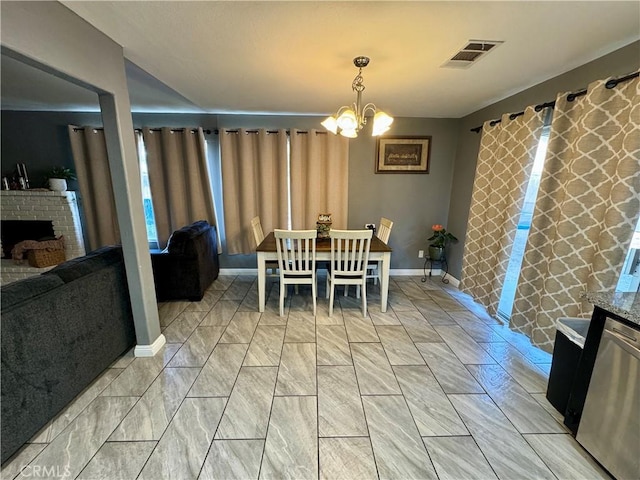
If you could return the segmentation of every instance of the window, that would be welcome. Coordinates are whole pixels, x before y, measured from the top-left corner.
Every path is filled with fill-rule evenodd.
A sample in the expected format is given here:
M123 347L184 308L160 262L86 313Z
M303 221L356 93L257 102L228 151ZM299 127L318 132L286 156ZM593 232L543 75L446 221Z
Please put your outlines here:
M531 175L529 181L522 210L520 216L508 266L501 294L497 312L498 316L506 320L510 318L515 297L516 289L531 223L547 149L550 131L550 126L545 126L542 131L535 157Z
M143 203L147 236L150 248L158 248L158 242L156 226L150 187L147 162L146 157L146 151L141 132L136 132L137 147L141 177L141 182Z
M629 250L627 254L616 290L618 292L640 292L640 219L639 219L633 236Z

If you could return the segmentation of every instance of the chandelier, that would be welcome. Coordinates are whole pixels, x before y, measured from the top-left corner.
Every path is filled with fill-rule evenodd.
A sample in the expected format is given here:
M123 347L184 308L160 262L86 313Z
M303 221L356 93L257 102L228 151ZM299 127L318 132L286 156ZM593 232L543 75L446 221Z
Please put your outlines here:
M362 107L362 93L365 88L362 75L362 69L368 65L370 58L363 56L359 56L353 59L354 65L360 70L352 83L352 89L356 94L356 102L349 106L343 106L339 108L335 115L330 116L321 123L325 128L335 134L340 134L349 138L355 138L360 130L365 126L367 121L366 116L373 116L373 127L372 136L379 136L388 130L394 119L382 111L376 109L376 106L372 103L368 103Z

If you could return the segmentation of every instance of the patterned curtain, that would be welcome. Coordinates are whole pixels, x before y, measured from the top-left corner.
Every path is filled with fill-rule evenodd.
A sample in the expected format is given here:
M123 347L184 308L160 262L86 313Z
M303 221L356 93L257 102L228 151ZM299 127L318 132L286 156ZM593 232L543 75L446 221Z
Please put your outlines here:
M640 211L640 84L637 77L612 88L606 88L606 80L594 82L587 88L587 94L570 101L564 93L557 97L545 164L511 317L511 327L528 335L534 345L552 352L556 320L560 317L590 317L593 307L580 297L583 291L612 291L616 285Z
M255 131L240 129L238 130L220 130L220 142L222 173L224 213L227 254L247 254L255 252L255 244L250 221L256 216L260 217L262 226L265 232L270 232L277 228L287 229L288 225L287 135L285 130L269 131L262 129Z
M290 137L291 153L291 213L293 229L315 229L319 213L332 213L332 228L343 229L347 228L348 214L349 144L348 138L314 130L302 131L292 129Z
M464 249L461 290L469 294L479 303L486 307L490 314L496 313L516 230L544 121L545 111L536 112L534 107L528 107L523 115L513 118L508 114L503 115L500 123L493 125L491 121L484 124L473 191Z

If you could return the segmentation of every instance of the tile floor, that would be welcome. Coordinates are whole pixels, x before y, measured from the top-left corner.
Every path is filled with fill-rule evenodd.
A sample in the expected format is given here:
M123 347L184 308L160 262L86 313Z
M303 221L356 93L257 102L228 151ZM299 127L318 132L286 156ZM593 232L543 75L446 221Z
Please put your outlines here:
M349 297L335 296L339 303L330 319L322 277L320 281L318 315L312 317L309 289L288 296L285 318L278 317L278 283L269 283L267 312L257 312L257 289L255 276L219 277L199 303L175 302L160 304L161 324L168 343L155 358L133 358L130 352L114 363L2 469L2 478L156 479L287 479L366 479L370 478L421 479L609 478L563 427L557 413L544 398L551 357L494 320L462 293L434 278L423 283L419 277L396 277L391 280L388 312L380 313L378 287L369 287L369 317L363 318L353 287Z

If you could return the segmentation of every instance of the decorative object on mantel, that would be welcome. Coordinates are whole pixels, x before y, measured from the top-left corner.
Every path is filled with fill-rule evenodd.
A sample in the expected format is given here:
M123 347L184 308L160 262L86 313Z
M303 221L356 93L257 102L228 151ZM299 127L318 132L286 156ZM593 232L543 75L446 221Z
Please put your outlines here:
M332 224L331 213L324 214L319 214L317 223L316 228L318 233L317 238L321 239L322 238L329 238L329 233Z
M67 190L67 180L75 180L76 176L74 172L69 168L59 166L61 167L55 167L50 170L47 176L49 187L50 190L63 192Z
M445 247L449 242L458 240L455 236L445 230L443 226L438 224L432 225L433 235L427 239L432 242L429 246L429 256L431 260L438 261L444 259Z
M30 265L34 267L41 268L56 265L65 261L64 236L61 236L56 239L40 241L32 240L25 240L15 245L11 253L15 264L22 264L24 260L24 254L26 253Z
M372 136L379 136L388 130L393 121L392 117L377 108L372 102L362 106L362 93L365 88L362 75L362 69L369 64L370 58L363 56L359 56L353 59L354 65L359 68L359 72L352 82L352 89L356 94L356 102L349 106L343 106L339 108L335 115L329 117L322 122L323 126L332 133L341 135L350 138L355 138L360 130L367 124L366 115L369 114L373 116L373 127Z

